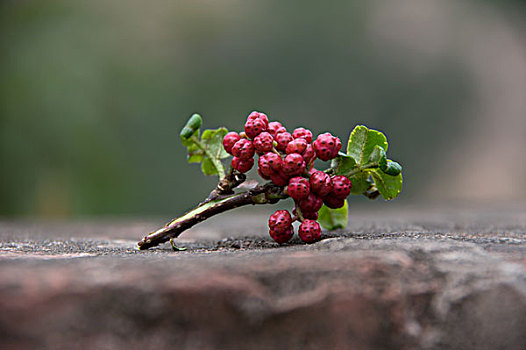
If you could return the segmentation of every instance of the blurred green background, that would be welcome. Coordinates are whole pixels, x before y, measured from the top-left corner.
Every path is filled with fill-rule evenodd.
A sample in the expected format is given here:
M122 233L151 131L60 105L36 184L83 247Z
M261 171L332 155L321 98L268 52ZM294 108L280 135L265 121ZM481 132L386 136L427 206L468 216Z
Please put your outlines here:
M178 1L96 0L88 1L0 1L0 216L70 217L102 214L153 215L175 215L203 198L215 184L215 178L204 178L197 165L187 165L177 134L190 114L201 112L205 127L223 126L240 131L248 113L257 108L290 128L307 126L317 133L331 130L345 142L351 129L359 123L384 131L390 140L390 157L404 164L404 190L399 201L425 201L433 198L471 200L523 197L526 184L526 173L521 156L526 133L526 7L524 1L427 1L413 0L320 2L300 1Z

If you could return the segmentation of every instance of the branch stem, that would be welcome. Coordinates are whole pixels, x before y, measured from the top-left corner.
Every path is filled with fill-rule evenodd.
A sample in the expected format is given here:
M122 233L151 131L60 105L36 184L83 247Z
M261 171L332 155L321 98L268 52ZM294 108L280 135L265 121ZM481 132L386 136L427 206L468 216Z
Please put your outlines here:
M138 249L143 250L153 247L177 237L184 231L200 222L220 213L242 206L260 204L272 204L277 202L282 199L288 198L288 195L283 193L283 188L270 183L262 185L259 185L248 191L206 202L191 210L182 216L171 221L161 228L145 236L142 240L137 243Z

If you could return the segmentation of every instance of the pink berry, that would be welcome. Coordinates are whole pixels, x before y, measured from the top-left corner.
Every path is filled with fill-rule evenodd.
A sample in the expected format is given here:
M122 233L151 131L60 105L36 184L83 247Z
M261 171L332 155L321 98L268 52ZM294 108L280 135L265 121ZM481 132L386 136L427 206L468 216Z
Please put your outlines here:
M288 242L293 236L294 234L294 229L292 225L290 225L286 230L282 232L280 231L276 231L272 229L269 229L269 233L272 239L276 242L280 244Z
M292 141L287 144L285 151L287 154L296 153L301 154L306 150L307 146L307 142L304 138L300 138Z
M254 118L256 119L248 119L245 125L245 132L247 136L251 139L253 139L262 132L267 130L266 129L266 125L263 119L259 118Z
M298 201L307 197L310 192L310 185L308 180L302 177L292 177L289 181L287 192L291 198Z
M307 129L301 127L295 129L292 134L295 139L302 138L306 140L308 142L306 143L311 143L313 139L313 135L311 131Z
M318 218L318 212L302 212L304 218L306 219L317 220Z
M265 180L270 180L270 175L264 175L266 174L262 173L261 168L257 168L259 169L257 171L259 176Z
M289 181L288 177L280 171L276 171L278 172L275 172L271 175L270 176L271 181L276 185L282 187L287 185Z
M271 229L278 232L283 232L288 229L288 227L292 225L292 218L290 214L287 210L278 210L271 215L270 215L268 223L270 229Z
M263 155L259 157L258 162L258 171L260 172L267 177L270 177L273 173L274 172L270 164L266 155Z
M269 152L259 157L258 164L259 169L265 176L270 177L274 173L280 171L281 167L281 163L282 161L280 156L274 153Z
M252 112L251 112L247 118L247 121L256 119L258 118L262 120L265 124L266 128L268 128L269 122L267 115L261 112L254 111Z
M282 130L279 132L286 132L286 130L282 125L280 122L269 122L267 130L274 138L278 132L278 130Z
M278 134L277 134L274 138L277 143L277 144L276 148L281 151L285 151L286 148L289 143L289 142L293 141L293 138L291 134L287 132L283 132Z
M311 144L308 144L305 150L302 154L303 157L307 165L308 164L313 164L313 162L316 157L316 155L314 149Z
M332 179L333 186L331 194L335 197L337 198L344 199L349 195L351 191L352 185L351 181L345 176L341 175L336 175L338 176L333 176Z
M309 193L308 197L299 201L299 206L302 212L317 212L321 208L323 204L323 200L319 197L313 193Z
M229 132L224 136L223 141L223 145L227 153L232 154L232 148L236 142L240 140L240 135L236 132Z
M255 150L258 154L265 153L271 151L273 147L273 142L274 140L271 134L267 132L262 132L257 136L255 137L253 142Z
M325 161L332 159L337 156L338 153L341 148L341 141L337 137L333 136L329 133L325 133L318 136L316 140L312 143L317 157L322 160Z
M345 199L342 199L337 197L333 195L329 195L323 198L323 200L324 204L328 207L332 209L337 209L343 207L345 203Z
M242 173L246 173L247 172L251 169L254 164L254 158L244 159L236 157L233 157L231 163L232 167Z
M305 169L306 164L303 158L300 154L292 153L287 155L284 159L282 163L282 169L285 174L289 176L299 175L303 173Z
M311 175L313 174L317 171L318 171L317 169L312 166L310 169L308 169L309 176L313 176Z
M281 171L282 160L280 155L270 152L264 155L272 169L272 170L277 171Z
M321 228L318 222L314 220L306 219L301 224L298 231L299 236L302 241L307 243L311 243L316 241L321 238Z
M331 159L333 159L337 157L340 150L341 150L342 146L340 139L337 137L335 137L335 145L333 151L331 155Z
M286 128L284 126L280 126L282 127L279 127L276 131L275 135L277 135L281 133L288 132Z
M316 171L310 175L310 183L312 191L318 195L322 197L326 196L332 191L333 187L331 177L327 174L322 171Z
M245 139L240 139L240 140L236 142L232 148L232 154L236 157L244 159L250 159L254 156L255 150L252 141Z

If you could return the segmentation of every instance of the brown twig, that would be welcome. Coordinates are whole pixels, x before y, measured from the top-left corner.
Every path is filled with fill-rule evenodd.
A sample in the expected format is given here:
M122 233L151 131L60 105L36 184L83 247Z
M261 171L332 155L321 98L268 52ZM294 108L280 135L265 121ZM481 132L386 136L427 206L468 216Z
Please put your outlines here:
M223 212L242 206L260 204L273 204L289 196L283 193L283 188L270 183L263 185L259 185L248 191L232 195L222 199L208 200L201 204L184 215L171 221L161 228L145 236L142 240L138 242L138 249L143 250L153 247L177 237L184 231L198 223Z

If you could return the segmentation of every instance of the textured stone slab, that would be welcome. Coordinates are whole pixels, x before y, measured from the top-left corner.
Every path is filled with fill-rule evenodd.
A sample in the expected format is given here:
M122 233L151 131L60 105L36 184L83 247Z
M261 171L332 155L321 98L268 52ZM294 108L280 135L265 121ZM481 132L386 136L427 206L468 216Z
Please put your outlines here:
M95 349L163 349L167 348L198 349L470 349L526 349L526 245L524 212L515 208L499 211L470 210L442 211L414 208L387 212L380 220L372 211L358 212L347 231L325 234L325 239L313 245L293 244L278 246L265 237L263 215L228 216L198 227L180 240L189 250L175 253L165 246L143 252L134 249L135 240L158 224L150 222L34 223L6 222L0 224L0 348L12 349Z

